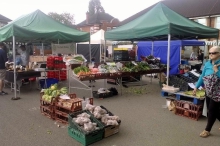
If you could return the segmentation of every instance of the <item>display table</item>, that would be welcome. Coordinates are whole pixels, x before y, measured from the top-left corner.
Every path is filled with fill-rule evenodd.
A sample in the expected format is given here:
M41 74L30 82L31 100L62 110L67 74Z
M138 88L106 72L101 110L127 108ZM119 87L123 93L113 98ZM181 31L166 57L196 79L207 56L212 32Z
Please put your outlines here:
M91 90L91 98L93 95L92 93L93 89L91 85L91 88L82 82L83 81L95 80L106 79L112 79L117 80L116 83L118 85L119 85L121 92L121 96L122 94L122 77L133 77L131 78L136 79L132 76L141 76L147 74L157 73L161 73L166 71L166 68L162 68L160 69L151 69L146 71L132 72L125 72L107 73L102 73L90 74L77 76L75 75L71 75L70 77L85 87L86 88L80 88L76 86L78 84L74 84L74 85L75 86L71 86L70 79L69 80L69 90L70 92L71 88L87 90ZM104 84L106 84L106 81L104 81ZM103 86L106 87L106 85Z
M41 72L39 71L25 71L23 72L16 72L16 79L17 81L28 78L40 77L41 76ZM14 83L14 72L12 71L6 71L5 80L7 80L9 82Z
M39 71L26 71L22 72L16 72L16 79L18 87L17 89L19 92L20 95L20 88L22 84L22 79L32 78L36 77L40 77L41 76L41 72ZM14 76L14 71L6 71L5 80L11 83L11 90L13 90Z

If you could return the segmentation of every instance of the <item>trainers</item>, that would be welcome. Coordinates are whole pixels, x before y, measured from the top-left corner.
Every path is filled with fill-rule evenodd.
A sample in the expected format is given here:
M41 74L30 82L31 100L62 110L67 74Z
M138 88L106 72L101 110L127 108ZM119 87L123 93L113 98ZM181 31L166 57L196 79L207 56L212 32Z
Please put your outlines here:
M3 91L1 93L0 91L0 95L7 95L8 93Z

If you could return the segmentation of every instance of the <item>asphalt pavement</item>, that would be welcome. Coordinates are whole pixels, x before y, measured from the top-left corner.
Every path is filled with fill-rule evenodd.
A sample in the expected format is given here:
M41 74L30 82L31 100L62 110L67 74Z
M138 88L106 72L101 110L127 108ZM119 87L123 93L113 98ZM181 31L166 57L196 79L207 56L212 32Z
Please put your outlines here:
M119 116L122 121L119 133L92 144L92 146L205 146L209 145L216 146L220 146L220 130L217 129L220 127L219 121L216 121L211 132L211 136L207 138L200 138L199 134L205 127L207 119L203 116L197 121L192 120L184 117L178 116L169 111L164 106L166 102L165 98L161 97L159 84L158 83L158 79L153 79L152 84L149 77L144 77L144 86L128 86L128 88L122 88L122 95L104 99L94 99L94 105L102 105L108 109L114 114ZM82 145L70 137L67 132L67 126L56 122L46 117L40 113L40 99L39 90L36 89L36 85L32 84L32 87L26 85L21 88L21 99L15 101L11 100L13 94L8 86L5 89L9 94L0 97L0 146L78 146ZM75 89L71 91L74 92L80 97L87 97L91 94L89 91L77 90ZM103 79L95 82L95 86L94 91L104 86ZM77 86L81 86L76 82L71 79L71 84ZM68 86L67 82L63 82L58 86ZM108 87L112 87L115 85L107 84ZM87 80L84 84L89 84Z

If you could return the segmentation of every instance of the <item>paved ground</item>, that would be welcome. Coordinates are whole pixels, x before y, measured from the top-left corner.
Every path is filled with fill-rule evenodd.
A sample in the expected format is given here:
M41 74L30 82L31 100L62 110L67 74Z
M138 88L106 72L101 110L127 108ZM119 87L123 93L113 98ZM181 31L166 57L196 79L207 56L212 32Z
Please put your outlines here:
M145 93L141 95L134 94L134 87L123 88L123 95L101 100L102 99L94 99L94 105L103 105L121 118L122 122L119 133L110 137L93 144L92 146L204 146L209 145L216 146L220 146L220 132L217 128L220 127L218 120L215 124L212 131L212 136L205 139L198 136L200 132L204 129L206 122L206 118L202 117L197 122L174 114L163 107L165 104L165 99L160 96L160 89L158 84L158 80L154 79L152 84L149 83L150 79L146 78L144 82L148 84L144 86ZM5 90L11 94L4 96L0 96L0 146L58 146L62 145L69 146L80 146L82 145L67 135L67 126L57 127L57 123L41 115L39 108L40 104L39 99L39 91L35 89L31 89L27 86L22 88L21 100L15 101L10 100L12 94L9 89ZM79 96L88 96L90 94L79 90L75 90ZM96 86L103 87L103 82L101 81L95 82ZM76 84L73 80L72 85ZM114 85L107 85L110 87Z

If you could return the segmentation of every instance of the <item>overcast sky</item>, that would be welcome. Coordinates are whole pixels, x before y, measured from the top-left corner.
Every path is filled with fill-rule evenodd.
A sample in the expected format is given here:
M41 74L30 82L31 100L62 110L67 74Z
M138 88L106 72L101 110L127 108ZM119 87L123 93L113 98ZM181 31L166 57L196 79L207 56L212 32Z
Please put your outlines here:
M67 12L75 15L75 19L76 23L77 24L86 19L86 14L85 14L88 10L89 0L60 0L62 1L54 0L37 0L33 1L29 0L1 0L0 5L1 3L0 14L1 14L6 17L12 20L13 20L21 16L32 12L38 9L42 11L47 14L49 13L47 12L55 12L60 13ZM146 8L161 0L100 0L102 5L107 13L108 13L114 17L119 19L121 21Z

